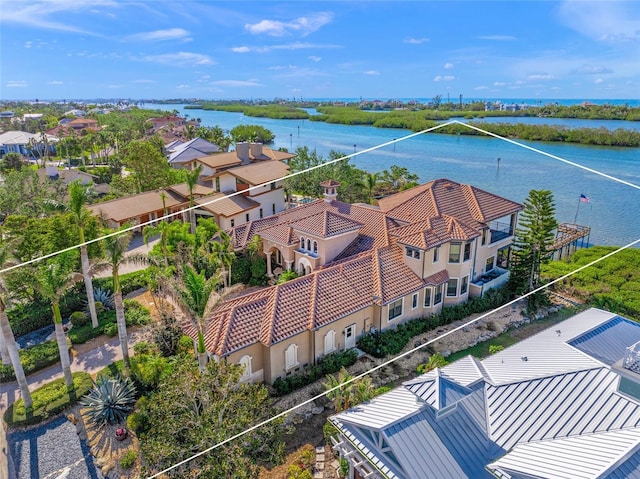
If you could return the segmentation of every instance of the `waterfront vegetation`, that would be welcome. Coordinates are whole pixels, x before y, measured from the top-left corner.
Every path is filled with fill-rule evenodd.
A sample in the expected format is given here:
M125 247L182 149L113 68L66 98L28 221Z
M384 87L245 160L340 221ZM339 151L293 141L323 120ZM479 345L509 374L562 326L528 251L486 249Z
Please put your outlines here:
M200 105L190 105L185 107L185 109L197 109L229 112L242 113L246 116L255 117L263 117L277 119L307 119L310 115L305 111L296 107L277 104L265 105L251 105L238 103L230 104L222 104L206 102Z
M553 286L555 291L596 307L615 312L640 321L640 250L636 248L627 248L606 259L599 262L574 274ZM543 279L549 280L563 276L583 266L616 250L615 247L594 246L586 249L581 249L575 252L569 261L553 261L543 266L541 274Z

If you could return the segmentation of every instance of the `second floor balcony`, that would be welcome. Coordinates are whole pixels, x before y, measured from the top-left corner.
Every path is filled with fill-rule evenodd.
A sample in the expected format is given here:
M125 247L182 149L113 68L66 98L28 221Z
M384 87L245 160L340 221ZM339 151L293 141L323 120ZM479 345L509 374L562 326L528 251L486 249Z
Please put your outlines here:
M511 223L505 222L495 222L490 225L490 244L492 244L514 235L514 228Z

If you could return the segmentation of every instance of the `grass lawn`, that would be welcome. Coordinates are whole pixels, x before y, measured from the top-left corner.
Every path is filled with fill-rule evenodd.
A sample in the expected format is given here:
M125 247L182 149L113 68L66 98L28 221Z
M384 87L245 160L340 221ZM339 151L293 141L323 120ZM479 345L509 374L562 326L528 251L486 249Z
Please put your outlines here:
M20 399L10 406L4 414L4 419L9 426L22 426L36 424L45 420L73 405L90 390L93 384L91 377L88 373L82 372L74 372L73 377L75 390L70 394L67 389L63 378L56 379L31 392L33 403L32 411L25 411L24 402Z

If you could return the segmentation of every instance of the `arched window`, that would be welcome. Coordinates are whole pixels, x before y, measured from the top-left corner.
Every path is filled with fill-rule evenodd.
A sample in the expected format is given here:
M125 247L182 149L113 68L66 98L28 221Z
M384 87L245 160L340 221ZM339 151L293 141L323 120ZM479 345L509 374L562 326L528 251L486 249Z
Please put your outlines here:
M244 369L242 375L242 379L248 379L251 377L252 373L252 357L248 355L244 355L239 361L239 364L244 367Z
M307 248L305 248L309 251L311 251L311 243L310 239L307 239Z
M300 240L300 248L303 249L304 249L305 245L305 241L304 237L301 237Z
M335 340L336 332L333 330L329 330L331 331L328 331L324 338L324 353L325 355L335 351L336 347L335 346Z
M317 254L318 250L318 246L317 241L314 241L313 244L313 253L316 254Z
M298 365L297 352L298 348L297 344L291 344L285 351L285 369L288 370L292 369Z

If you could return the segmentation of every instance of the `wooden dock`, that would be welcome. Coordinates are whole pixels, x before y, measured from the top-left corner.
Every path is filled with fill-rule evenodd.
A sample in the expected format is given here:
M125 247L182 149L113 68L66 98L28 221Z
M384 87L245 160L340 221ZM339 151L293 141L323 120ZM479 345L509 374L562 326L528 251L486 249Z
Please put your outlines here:
M553 259L558 260L570 257L571 254L580 247L585 247L589 242L590 232L591 228L587 226L570 223L562 223L558 225L553 245L551 249L553 252Z

